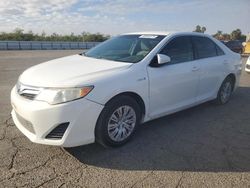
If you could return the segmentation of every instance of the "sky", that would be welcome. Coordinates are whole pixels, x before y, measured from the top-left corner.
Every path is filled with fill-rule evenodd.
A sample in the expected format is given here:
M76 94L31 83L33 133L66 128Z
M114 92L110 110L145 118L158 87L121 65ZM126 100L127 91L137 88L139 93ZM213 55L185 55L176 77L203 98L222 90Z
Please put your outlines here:
M61 34L68 34L72 33L79 34L83 32L99 33L114 35L127 32L146 31L193 31L196 25L206 26L207 30L206 33L213 34L220 30L228 33L237 28L241 29L244 34L250 33L250 0L0 0L0 32L7 32L12 31L16 28L22 28L26 32L30 30L36 33L42 33L43 31L48 34L56 33Z

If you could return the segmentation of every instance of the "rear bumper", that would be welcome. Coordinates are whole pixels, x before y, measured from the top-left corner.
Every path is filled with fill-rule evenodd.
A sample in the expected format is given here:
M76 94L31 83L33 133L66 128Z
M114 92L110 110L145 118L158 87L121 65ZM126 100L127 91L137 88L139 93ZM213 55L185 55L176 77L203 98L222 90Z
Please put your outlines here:
M24 98L19 96L16 92L16 88L14 87L11 92L11 102L13 109L11 114L14 122L18 129L33 142L41 144L53 145L67 147L71 147L86 144L93 143L95 140L94 133L96 122L103 107L102 105L96 103L83 98L78 100L62 104L54 105L50 105L45 102L24 99ZM60 124L65 122L69 122L69 126L64 133L61 139L47 139L46 136L56 127Z

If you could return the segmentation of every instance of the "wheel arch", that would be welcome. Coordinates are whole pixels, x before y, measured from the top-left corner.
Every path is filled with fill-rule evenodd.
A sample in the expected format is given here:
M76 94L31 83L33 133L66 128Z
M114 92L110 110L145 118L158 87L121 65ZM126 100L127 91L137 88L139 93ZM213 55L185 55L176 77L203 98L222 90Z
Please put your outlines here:
M96 141L106 147L107 145L103 141L99 133L101 129L100 130L101 126L98 126L98 122L100 121L103 116L102 115L103 111L108 104L112 101L115 100L120 97L125 96L130 97L136 101L141 109L142 112L141 117L141 123L144 119L144 118L146 110L145 107L146 109L145 103L142 97L138 94L134 92L129 92L129 91L127 92L122 92L118 94L115 95L108 100L104 105L104 107L99 115L99 116L96 123L94 131L95 138L95 142Z
M134 92L128 91L126 92L124 92L117 94L107 101L105 104L106 105L111 101L116 98L120 97L121 96L128 96L132 98L137 102L140 107L142 111L142 119L143 119L146 113L146 108L145 103L141 96L138 94Z

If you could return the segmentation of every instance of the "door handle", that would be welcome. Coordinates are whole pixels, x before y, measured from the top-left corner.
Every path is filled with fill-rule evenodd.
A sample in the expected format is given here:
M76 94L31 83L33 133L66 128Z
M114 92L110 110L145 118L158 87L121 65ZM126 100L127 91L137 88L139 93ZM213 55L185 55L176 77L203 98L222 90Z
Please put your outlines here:
M227 65L228 63L227 59L226 61L225 59L223 62L224 65Z
M194 71L198 71L199 69L199 67L195 66L193 66L192 69L193 73Z

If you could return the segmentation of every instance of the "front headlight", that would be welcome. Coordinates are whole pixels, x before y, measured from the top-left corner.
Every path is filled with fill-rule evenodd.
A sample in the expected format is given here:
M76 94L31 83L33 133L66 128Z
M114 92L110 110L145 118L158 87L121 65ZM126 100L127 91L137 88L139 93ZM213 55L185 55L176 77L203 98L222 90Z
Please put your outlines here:
M44 101L49 103L50 104L56 104L63 103L85 97L88 93L90 93L94 86L85 86L87 87L77 88L60 88L62 89L54 88L46 88L42 89L40 93L35 97L35 100Z

